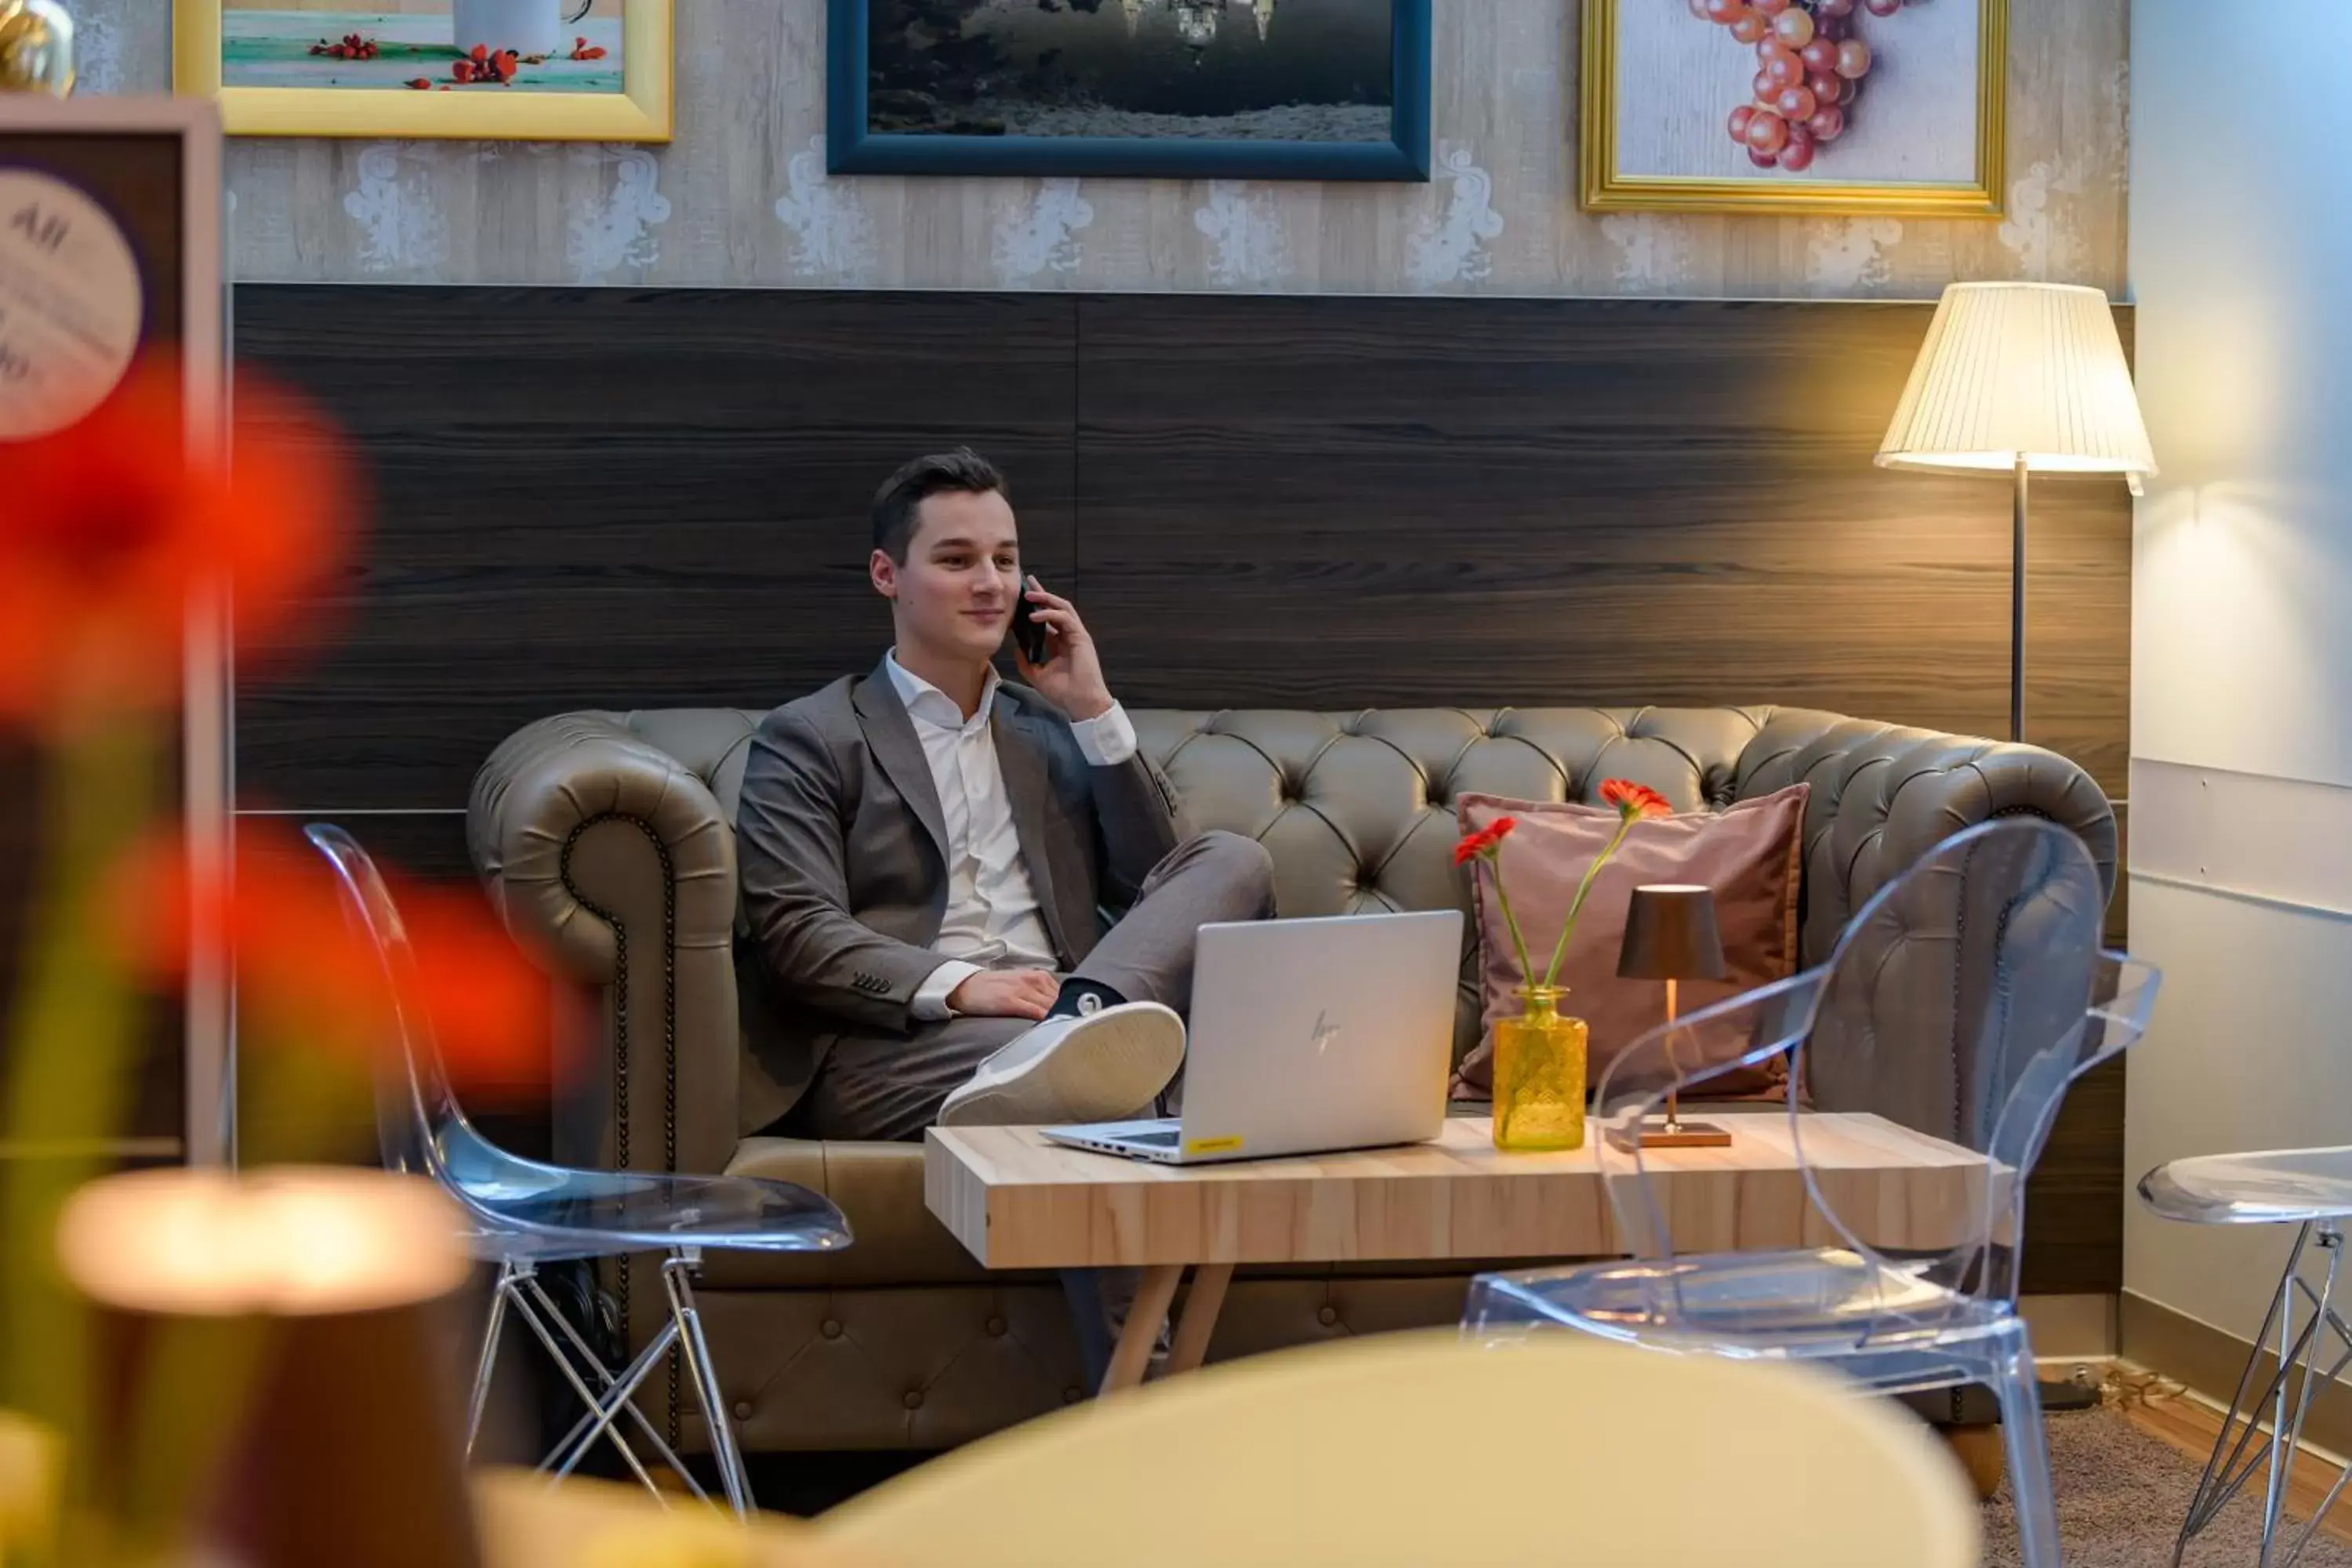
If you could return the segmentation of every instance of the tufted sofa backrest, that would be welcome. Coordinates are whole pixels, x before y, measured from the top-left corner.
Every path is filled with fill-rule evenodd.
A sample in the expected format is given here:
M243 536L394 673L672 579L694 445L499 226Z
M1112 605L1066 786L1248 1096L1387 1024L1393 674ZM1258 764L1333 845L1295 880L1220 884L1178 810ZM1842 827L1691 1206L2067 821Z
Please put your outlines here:
M1541 801L1593 800L1603 779L1627 777L1657 788L1681 811L1723 808L1738 797L1738 761L1763 722L1759 710L1474 710L1423 709L1328 713L1290 710L1144 711L1134 716L1143 747L1167 773L1198 826L1223 828L1256 837L1274 854L1283 913L1305 916L1468 906L1466 879L1453 864L1455 798L1469 792Z
M1196 826L1244 833L1265 843L1275 861L1279 910L1291 917L1454 907L1470 915L1467 879L1452 864L1455 797L1471 791L1530 800L1593 802L1603 780L1627 777L1659 790L1678 811L1714 810L1803 779L1814 785L1806 826L1808 893L1802 945L1806 963L1819 962L1854 903L1851 876L1875 844L1871 829L1896 807L1900 783L1920 768L1940 779L1992 745L1808 710L1759 708L1368 709L1350 711L1138 710L1131 712L1145 752L1166 771ZM659 710L613 716L705 782L731 831L750 739L762 715L741 710ZM1475 1043L1478 1016L1475 928L1466 924L1456 1055ZM1839 811L1841 796L1874 777L1888 795L1885 810Z

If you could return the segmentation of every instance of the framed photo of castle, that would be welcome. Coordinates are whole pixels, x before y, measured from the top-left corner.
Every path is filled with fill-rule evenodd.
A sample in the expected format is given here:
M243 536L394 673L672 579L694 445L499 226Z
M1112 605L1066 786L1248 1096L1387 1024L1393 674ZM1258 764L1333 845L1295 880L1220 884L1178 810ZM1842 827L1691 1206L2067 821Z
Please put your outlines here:
M829 0L828 153L832 172L856 173L1392 181L1426 181L1430 166L1431 0Z
M1997 217L2002 212L2007 0L1584 0L1580 131L1581 200L1587 209Z
M667 142L673 131L672 0L174 0L174 89L178 93L215 98L230 134Z

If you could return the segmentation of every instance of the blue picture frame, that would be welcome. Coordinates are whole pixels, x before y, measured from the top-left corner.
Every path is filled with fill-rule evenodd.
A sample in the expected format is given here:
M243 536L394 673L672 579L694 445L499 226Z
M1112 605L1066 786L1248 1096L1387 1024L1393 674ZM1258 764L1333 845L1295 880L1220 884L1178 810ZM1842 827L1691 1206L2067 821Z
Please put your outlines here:
M1393 71L1391 138L1384 142L1328 142L1155 138L995 136L868 132L869 0L828 0L827 168L833 174L931 174L1396 182L1426 182L1431 175L1432 0L1391 0Z

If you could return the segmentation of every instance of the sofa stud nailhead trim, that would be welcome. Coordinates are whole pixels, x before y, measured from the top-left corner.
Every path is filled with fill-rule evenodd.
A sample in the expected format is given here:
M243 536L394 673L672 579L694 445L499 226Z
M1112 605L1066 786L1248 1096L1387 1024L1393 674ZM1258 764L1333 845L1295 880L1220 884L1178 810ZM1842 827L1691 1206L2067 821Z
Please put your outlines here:
M629 984L627 929L618 915L592 900L574 882L570 868L573 847L586 829L606 821L624 821L639 829L653 847L660 866L664 901L662 955L664 1011L664 1172L677 1172L677 1098L676 878L669 849L650 824L634 816L607 813L583 818L568 832L559 861L562 882L584 910L608 923L614 940L615 962L612 995L615 1164L621 1170L630 1169L628 1097L631 1058L628 1007ZM675 1349L667 1358L667 1437L674 1447L680 1440L680 1356ZM624 1345L630 1343L631 1259L625 1253L615 1259L619 1327Z

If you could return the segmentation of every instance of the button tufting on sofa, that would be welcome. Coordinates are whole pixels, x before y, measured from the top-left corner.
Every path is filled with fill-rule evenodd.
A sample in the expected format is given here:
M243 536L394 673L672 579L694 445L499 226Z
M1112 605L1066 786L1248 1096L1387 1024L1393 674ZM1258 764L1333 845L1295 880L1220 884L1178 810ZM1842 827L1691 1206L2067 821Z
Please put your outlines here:
M1318 1321L1327 1328L1335 1325L1339 1320L1339 1313L1336 1308L1326 1304L1317 1311Z
M1002 1337L1007 1331L1006 1321L1000 1316L992 1316L984 1323L984 1332L991 1337Z
M911 1412L921 1408L924 1402L924 1394L919 1390L908 1390L903 1394L901 1402L904 1408Z

